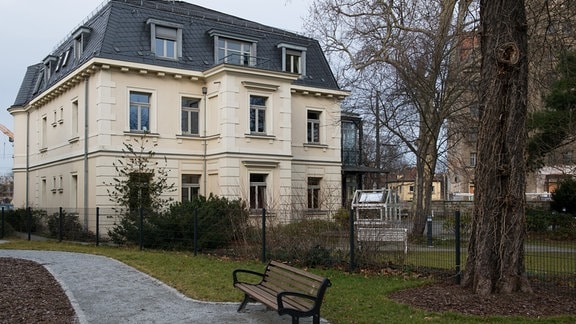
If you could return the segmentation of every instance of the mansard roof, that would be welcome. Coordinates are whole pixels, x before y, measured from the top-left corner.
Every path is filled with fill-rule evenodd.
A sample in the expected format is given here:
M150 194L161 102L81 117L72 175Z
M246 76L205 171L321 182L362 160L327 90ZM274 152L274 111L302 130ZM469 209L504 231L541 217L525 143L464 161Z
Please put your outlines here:
M213 34L238 35L257 42L257 58L265 58L265 63L256 67L280 72L282 63L281 48L277 45L286 44L298 48L306 48L306 75L296 80L293 84L333 90L340 90L318 42L311 38L216 11L182 1L150 0L108 0L58 45L53 52L48 54L43 62L29 67L13 106L22 106L91 59L98 58L196 71L205 71L218 64L214 59L214 43ZM182 27L182 56L175 60L168 60L156 57L151 50L151 22L157 21ZM82 54L79 58L74 57L74 46L79 37L83 37L84 46ZM57 68L48 75L42 71L49 64L58 64Z

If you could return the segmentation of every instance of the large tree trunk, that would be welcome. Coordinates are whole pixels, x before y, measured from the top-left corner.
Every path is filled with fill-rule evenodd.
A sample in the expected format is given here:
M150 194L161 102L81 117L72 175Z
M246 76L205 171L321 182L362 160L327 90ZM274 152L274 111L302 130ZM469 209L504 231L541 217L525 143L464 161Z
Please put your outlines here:
M478 155L475 177L475 204L471 238L468 249L468 256L463 285L470 287L478 294L505 293L516 291L531 291L524 268L525 204L525 182L526 164L525 159L527 100L527 28L524 4L524 0L480 0L482 66L481 64L481 113L477 151Z

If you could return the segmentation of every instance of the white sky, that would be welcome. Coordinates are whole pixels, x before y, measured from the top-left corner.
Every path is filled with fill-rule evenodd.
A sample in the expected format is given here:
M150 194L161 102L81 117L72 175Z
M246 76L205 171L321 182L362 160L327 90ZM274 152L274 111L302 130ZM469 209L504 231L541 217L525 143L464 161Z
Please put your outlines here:
M0 123L13 131L13 125L12 116L5 110L13 104L25 73L28 66L41 62L54 48L61 41L106 0L0 0ZM307 14L310 0L185 0L188 2L267 25L291 31L301 32L303 21ZM11 170L12 162L12 145L4 134L0 133L0 175L5 174Z

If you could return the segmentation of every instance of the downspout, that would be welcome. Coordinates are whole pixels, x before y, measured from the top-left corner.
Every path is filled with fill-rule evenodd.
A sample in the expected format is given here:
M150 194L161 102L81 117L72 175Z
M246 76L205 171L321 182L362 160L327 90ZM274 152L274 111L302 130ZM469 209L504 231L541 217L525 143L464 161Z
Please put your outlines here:
M27 111L26 130L26 173L25 188L26 192L25 197L25 206L26 210L28 210L29 204L29 155L30 133L30 113L31 112Z
M84 105L84 166L84 195L83 199L84 215L84 227L87 231L88 227L88 197L89 199L88 190L88 178L89 174L88 165L88 123L89 119L88 116L89 96L89 82L88 77L85 77L84 82L84 98L85 96Z
M204 196L207 197L207 128L206 130L207 124L207 87L202 87L203 100L204 104L203 129L203 145L204 145L203 164L204 164L203 168L204 176L203 174L204 190Z

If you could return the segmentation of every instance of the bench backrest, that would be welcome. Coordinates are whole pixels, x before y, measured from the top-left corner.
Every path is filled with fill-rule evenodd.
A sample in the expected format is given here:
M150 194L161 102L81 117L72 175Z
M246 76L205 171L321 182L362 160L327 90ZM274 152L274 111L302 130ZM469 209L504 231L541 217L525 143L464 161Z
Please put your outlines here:
M274 261L271 261L267 266L264 278L260 284L269 289L278 293L285 291L296 292L316 297L321 302L326 289L331 285L330 281L326 278ZM294 303L299 304L304 308L309 308L314 305L314 301L307 299L293 298Z

